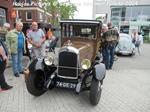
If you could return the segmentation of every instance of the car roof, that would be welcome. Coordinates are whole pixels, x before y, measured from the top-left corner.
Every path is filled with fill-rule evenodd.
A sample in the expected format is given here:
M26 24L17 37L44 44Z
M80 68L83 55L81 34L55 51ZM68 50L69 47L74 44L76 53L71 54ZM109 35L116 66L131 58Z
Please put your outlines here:
M61 20L60 23L85 23L90 24L91 22L91 24L95 23L96 24L100 24L98 23L102 24L102 22L98 20L93 20L79 19L63 19L65 20Z

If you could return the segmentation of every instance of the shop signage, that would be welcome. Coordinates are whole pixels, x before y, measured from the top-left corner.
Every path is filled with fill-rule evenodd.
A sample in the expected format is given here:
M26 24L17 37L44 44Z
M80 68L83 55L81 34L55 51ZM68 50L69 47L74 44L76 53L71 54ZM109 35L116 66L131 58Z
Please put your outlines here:
M128 25L129 23L129 21L122 21L119 23Z
M17 18L17 11L15 10L11 10L11 18Z

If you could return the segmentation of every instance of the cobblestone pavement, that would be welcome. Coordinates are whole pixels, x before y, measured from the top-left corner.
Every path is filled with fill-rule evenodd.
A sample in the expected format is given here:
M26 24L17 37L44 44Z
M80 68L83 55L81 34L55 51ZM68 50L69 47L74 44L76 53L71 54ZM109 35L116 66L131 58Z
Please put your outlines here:
M22 74L20 78L14 77L11 68L6 69L5 73L6 79L9 84L14 86L14 88L4 93L0 93L0 112L150 112L150 44L144 44L142 47L142 54L139 56L137 53L134 57L128 56L119 56L119 59L115 62L112 70L108 70L104 82L104 88L102 92L101 100L97 106L91 106L89 99L89 91L83 92L79 95L76 95L74 91L65 89L56 88L51 91L45 93L39 97L35 97L31 95L27 92L26 85L24 81L24 77ZM26 58L22 60L24 64L28 61Z

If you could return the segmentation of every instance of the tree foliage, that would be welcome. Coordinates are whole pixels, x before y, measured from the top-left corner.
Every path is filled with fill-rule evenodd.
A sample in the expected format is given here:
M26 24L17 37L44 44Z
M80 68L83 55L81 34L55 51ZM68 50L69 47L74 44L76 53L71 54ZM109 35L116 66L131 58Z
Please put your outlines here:
M99 16L95 19L97 20L100 19L104 19L104 17L103 16Z
M77 10L77 8L74 4L70 2L70 0L68 0L68 1L64 2L63 1L60 5L61 19L75 18L74 17L74 15Z
M45 6L45 12L48 12L52 14L52 16L57 16L54 14L59 14L60 18L58 19L65 19L74 18L75 12L78 11L76 6L72 3L71 2L70 0L63 2L58 2L58 0L46 0L44 1L50 5ZM56 21L58 22L58 20L52 20L53 22Z

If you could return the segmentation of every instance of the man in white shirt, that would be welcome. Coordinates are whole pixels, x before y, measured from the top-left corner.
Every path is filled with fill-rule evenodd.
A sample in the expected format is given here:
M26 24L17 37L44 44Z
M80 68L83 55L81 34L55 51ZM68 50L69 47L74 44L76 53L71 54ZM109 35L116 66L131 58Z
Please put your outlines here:
M36 22L32 22L32 29L33 30L29 31L28 35L28 39L30 43L31 43L33 47L32 46L35 55L37 59L39 57L44 57L45 55L45 36L44 32L40 29L38 29L38 24Z

